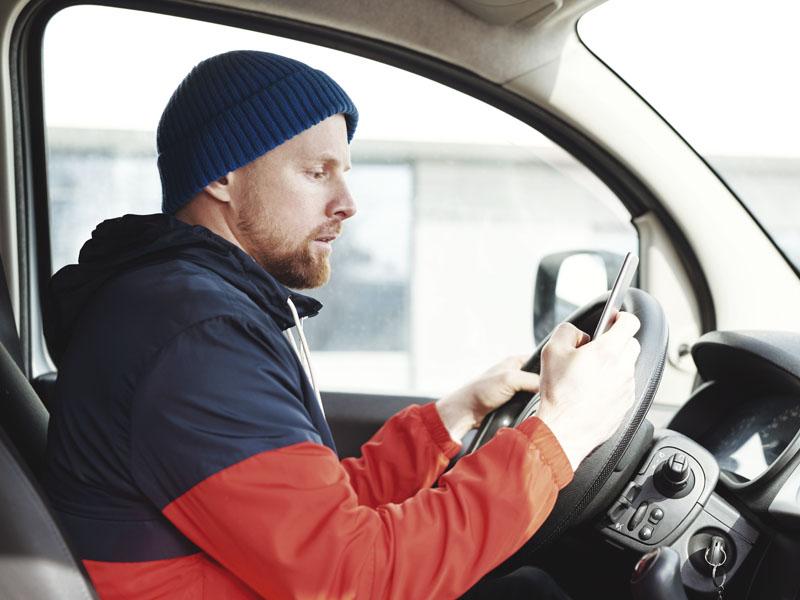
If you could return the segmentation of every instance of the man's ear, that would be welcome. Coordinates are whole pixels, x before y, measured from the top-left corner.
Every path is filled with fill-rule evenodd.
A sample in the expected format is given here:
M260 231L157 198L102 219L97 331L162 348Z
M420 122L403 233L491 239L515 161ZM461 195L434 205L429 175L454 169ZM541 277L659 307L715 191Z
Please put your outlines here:
M229 173L216 180L211 182L204 187L204 191L216 200L227 203L230 203L232 199L231 173Z

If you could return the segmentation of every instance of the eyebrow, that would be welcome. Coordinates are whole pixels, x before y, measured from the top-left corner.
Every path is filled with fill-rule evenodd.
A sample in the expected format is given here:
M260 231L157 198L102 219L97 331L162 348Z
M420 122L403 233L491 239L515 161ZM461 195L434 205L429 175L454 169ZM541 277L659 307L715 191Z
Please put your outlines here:
M326 162L331 162L337 164L341 164L341 162L335 154L325 151L315 156L318 160L322 160ZM347 164L344 170L349 170L352 166L351 164Z

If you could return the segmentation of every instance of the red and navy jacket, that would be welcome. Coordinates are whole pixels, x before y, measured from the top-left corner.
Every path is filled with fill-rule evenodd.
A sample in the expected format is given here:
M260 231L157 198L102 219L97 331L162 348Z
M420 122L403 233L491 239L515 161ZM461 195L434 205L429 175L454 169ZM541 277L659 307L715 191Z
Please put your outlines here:
M237 247L201 226L191 226L167 215L127 216L101 223L81 251L79 263L64 268L52 278L46 320L47 344L60 369L49 433L45 486L57 515L103 599L363 599L456 598L520 547L548 516L559 490L572 478L572 470L556 439L543 423L533 417L515 429L502 429L493 440L442 476L449 459L458 451L432 404L409 407L391 418L363 448L361 458L338 460L332 436L301 363L282 332L294 324L285 300L291 296L301 316L314 315L321 307L315 300L287 290Z

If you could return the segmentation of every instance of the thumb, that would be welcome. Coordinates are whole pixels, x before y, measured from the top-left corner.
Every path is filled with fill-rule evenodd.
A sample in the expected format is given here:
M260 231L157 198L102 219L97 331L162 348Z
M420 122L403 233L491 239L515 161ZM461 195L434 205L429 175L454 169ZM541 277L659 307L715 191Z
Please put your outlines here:
M507 371L505 383L509 396L517 392L522 391L537 393L540 387L540 375L519 370Z
M568 322L562 322L553 332L548 343L559 350L571 350L579 347L586 343L590 338L587 334Z

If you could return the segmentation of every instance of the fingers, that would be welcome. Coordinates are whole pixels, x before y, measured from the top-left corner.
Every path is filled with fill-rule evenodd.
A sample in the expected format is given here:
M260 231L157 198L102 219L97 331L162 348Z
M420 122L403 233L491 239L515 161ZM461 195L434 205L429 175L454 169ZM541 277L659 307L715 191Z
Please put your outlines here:
M566 348L571 349L578 348L589 341L589 337L587 334L568 322L563 322L554 330L547 344L560 349Z
M525 391L535 393L539 391L540 383L540 378L538 374L517 370L512 370L505 373L505 382L509 389L508 392L511 394L521 391Z
M639 342L636 338L631 338L626 346L630 350L628 350L632 355L635 361L641 353L641 346Z
M528 355L516 355L507 357L501 364L506 368L511 369L520 369L527 361L531 357Z
M639 343L635 338L631 338L627 343L620 354L626 361L628 365L635 366L641 351L641 347Z
M614 322L610 329L604 334L597 337L607 343L614 344L623 347L638 331L641 325L639 319L631 313L623 311L618 312Z

